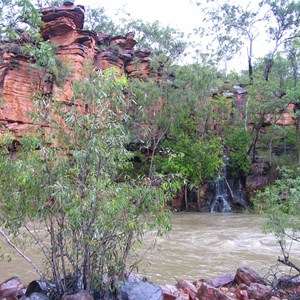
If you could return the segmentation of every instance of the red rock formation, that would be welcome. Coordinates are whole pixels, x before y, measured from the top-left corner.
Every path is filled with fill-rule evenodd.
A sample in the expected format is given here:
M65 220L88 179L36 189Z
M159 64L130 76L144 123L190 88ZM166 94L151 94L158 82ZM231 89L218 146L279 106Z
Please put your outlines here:
M0 84L1 94L0 123L0 133L2 133L8 129L17 136L22 136L28 129L29 125L32 125L30 114L32 113L33 101L33 95L46 88L45 72L42 72L36 68L29 59L30 58L22 56L9 52L5 52L1 54L3 60L0 69Z
M44 26L40 33L44 40L49 40L56 48L56 57L68 66L69 74L65 75L63 86L58 86L49 80L46 70L36 68L31 58L21 55L19 50L21 41L14 43L0 43L0 126L0 135L9 130L19 137L29 130L32 123L30 115L33 109L33 96L40 92L49 96L54 95L64 102L68 102L73 97L72 82L76 79L80 79L83 74L83 67L86 62L91 61L97 69L106 69L113 66L119 69L130 77L137 78L149 77L153 72L150 68L150 52L146 50L132 50L136 44L133 33L129 33L125 36L111 36L107 34L83 30L85 8L80 5L75 6L70 2L65 2L64 6L59 6L41 9L42 18Z

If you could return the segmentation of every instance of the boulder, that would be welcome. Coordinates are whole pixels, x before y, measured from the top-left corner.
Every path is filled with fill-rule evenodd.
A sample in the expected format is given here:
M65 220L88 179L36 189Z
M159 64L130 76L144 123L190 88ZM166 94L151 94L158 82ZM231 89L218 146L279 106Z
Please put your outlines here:
M178 298L175 295L176 291L177 293L177 288L174 286L167 285L163 286L160 286L162 290L163 294L163 299L166 300L174 300Z
M50 300L50 299L45 293L39 292L34 292L33 294L32 292L29 296L25 296L20 299L22 300Z
M233 283L234 279L234 276L231 274L224 274L224 275L217 278L212 281L213 286L217 288L225 286L227 286Z
M247 267L242 267L244 268L239 268L236 273L234 280L234 283L238 285L240 284L244 284L248 286L250 286L251 283L254 283L265 284L265 283L262 277L255 271Z
M248 295L250 299L259 300L267 300L271 298L271 288L265 285L258 283L251 283L249 287L247 287L247 289Z
M48 292L55 291L57 288L55 284L43 281L34 280L29 283L26 289L25 296L28 297L33 293L42 293L47 294Z
M201 286L198 290L197 295L198 299L205 300L231 300L234 299L230 297L224 293L220 290L211 285L210 286L207 282L203 282Z
M0 300L7 298L13 298L15 299L19 297L17 296L22 296L23 294L24 285L21 282L19 277L17 276L15 276L8 279L0 284Z
M194 284L193 284L190 282L186 280L178 280L175 286L179 289L186 290L184 291L189 291L189 294L193 294L196 295L197 293L197 289Z
M62 296L61 300L94 300L94 297L89 293L85 291L80 291L74 294L66 295L64 295Z
M163 300L163 294L162 290L160 286L151 284L146 282L129 282L131 283L126 283L122 286L118 292L117 297L118 300Z
M242 285L239 285L235 292L235 297L236 295L237 300L249 300L248 293L246 289L246 285L240 284Z
M279 278L275 286L277 290L281 290L285 292L285 293L294 294L299 294L300 296L300 279L299 277L291 276L284 276L280 278Z

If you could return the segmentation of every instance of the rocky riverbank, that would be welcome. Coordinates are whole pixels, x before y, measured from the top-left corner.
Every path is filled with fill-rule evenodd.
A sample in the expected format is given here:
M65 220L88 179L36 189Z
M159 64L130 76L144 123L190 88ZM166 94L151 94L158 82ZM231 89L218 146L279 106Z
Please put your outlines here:
M117 300L253 300L300 299L300 281L298 276L285 276L272 281L268 282L252 269L245 267L238 269L235 275L227 274L213 280L199 279L192 282L185 280L177 280L176 285L157 285L150 282L148 278L138 275L129 274L126 282L116 282L114 287L116 291L114 294L100 293L96 293L92 295L84 291L80 291L72 295L64 295L61 300L92 300L96 299ZM43 282L37 281L33 281L27 286L23 285L18 277L13 277L0 284L0 300L8 299L37 300L48 300L52 298L49 288Z

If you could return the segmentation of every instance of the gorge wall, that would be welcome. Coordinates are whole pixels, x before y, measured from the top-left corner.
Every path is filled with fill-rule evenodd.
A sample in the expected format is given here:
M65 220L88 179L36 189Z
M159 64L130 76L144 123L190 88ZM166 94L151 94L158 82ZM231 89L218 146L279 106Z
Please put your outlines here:
M83 75L85 63L91 61L94 67L99 70L103 70L113 66L119 69L121 73L126 74L128 78L135 78L144 79L159 76L151 67L150 51L143 49L135 49L137 43L134 38L134 33L128 33L124 36L113 36L103 33L84 30L84 24L85 8L80 5L75 6L70 2L65 2L65 5L41 9L42 19L45 25L41 30L41 35L44 40L50 40L55 49L56 58L63 64L68 65L69 73L65 74L61 85L58 85L44 68L37 68L33 57L21 53L21 46L27 43L32 43L25 33L20 33L18 40L10 41L0 41L0 136L9 131L19 138L29 131L33 124L30 115L33 109L34 95L41 93L50 97L57 97L64 102L68 102L73 98L72 83L75 79L80 79ZM248 193L258 188L262 188L268 183L269 179L265 171L263 163L252 164L251 173L245 178L244 185ZM234 98L236 107L243 106L245 90L237 85L228 90L223 90L222 94L229 98ZM289 111L294 112L295 104L290 104L287 109L276 122L279 126L295 126L295 121ZM176 209L180 209L184 202L182 194L172 204ZM271 118L266 118L265 125L269 125ZM203 195L207 188L203 188Z
M71 71L64 78L63 86L58 86L51 78L45 69L36 67L33 58L23 54L20 50L21 46L31 41L23 33L18 40L0 42L0 97L1 101L0 110L0 135L8 131L12 132L17 138L23 136L32 124L30 116L33 106L33 96L38 93L58 97L62 101L69 102L73 95L72 88L72 80L82 77L84 63L91 61L96 69L102 70L114 66L131 78L148 78L156 74L150 67L150 51L143 49L133 50L136 43L133 33L129 33L124 36L112 36L108 34L83 30L85 10L81 5L74 6L71 2L65 2L63 6L59 6L41 9L42 18L45 27L41 30L41 35L44 40L50 40L56 51L56 57L63 63L67 64Z

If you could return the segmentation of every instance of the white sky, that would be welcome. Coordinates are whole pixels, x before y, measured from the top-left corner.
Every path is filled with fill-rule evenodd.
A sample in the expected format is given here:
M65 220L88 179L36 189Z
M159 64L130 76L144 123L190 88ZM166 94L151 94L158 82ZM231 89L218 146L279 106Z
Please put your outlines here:
M114 16L121 7L126 11L130 13L132 18L137 19L142 19L151 22L157 20L163 25L167 26L168 25L188 34L192 32L194 28L201 26L201 8L195 5L196 0L102 0L98 1L88 0L76 0L75 4L81 4L87 6L98 7L100 6L105 8L105 12L110 16ZM254 42L254 56L259 57L267 54L269 47L262 39ZM229 63L228 68L235 70L247 69L247 62L246 49L244 49L241 58L237 61L235 58L235 63ZM248 4L249 0L223 0L215 2L221 3L220 2L226 1L231 4L235 2L239 4ZM203 38L200 42L204 50L206 43ZM212 0L200 0L203 5ZM257 0L252 0L251 4L259 1Z
M96 7L100 5L104 7L106 12L110 15L112 15L120 8L124 8L124 10L130 13L133 18L137 18L149 21L159 20L162 25L170 25L184 31L191 31L195 27L197 16L199 19L200 10L193 2L192 0L102 0L97 3L90 0L82 0L81 4L85 5L86 3ZM79 4L80 0L76 0L76 4Z

